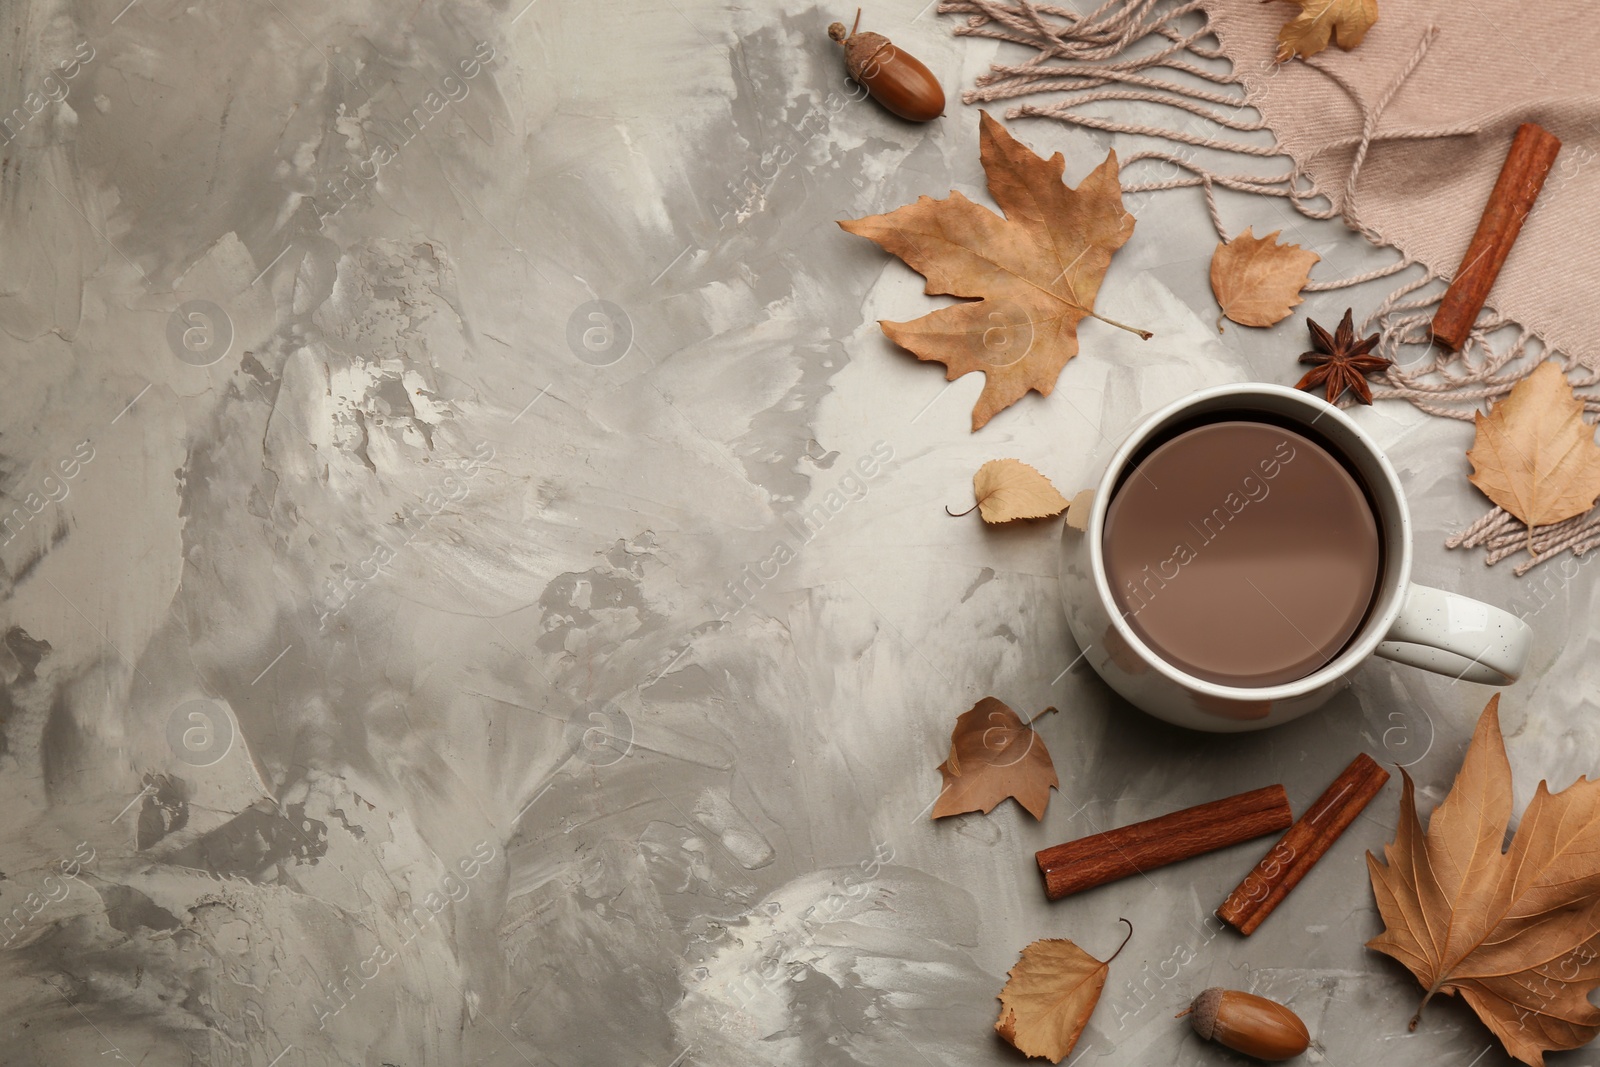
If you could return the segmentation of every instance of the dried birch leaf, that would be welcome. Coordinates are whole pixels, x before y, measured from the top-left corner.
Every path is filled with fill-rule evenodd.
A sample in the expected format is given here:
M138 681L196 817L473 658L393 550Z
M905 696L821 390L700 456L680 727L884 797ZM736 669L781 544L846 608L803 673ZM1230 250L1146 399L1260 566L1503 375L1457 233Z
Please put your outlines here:
M1094 314L1094 302L1112 256L1132 235L1135 219L1123 207L1114 151L1074 190L1063 183L1064 159L1059 152L1044 160L1012 137L999 122L983 112L979 150L991 194L1005 214L1005 218L955 192L942 201L925 196L890 213L838 222L844 230L869 238L926 277L925 293L975 299L938 309L912 322L879 321L886 336L921 359L945 363L949 381L978 370L986 381L972 415L973 431L1032 390L1048 396L1066 363L1078 353L1078 323ZM1113 323L1148 338L1150 333Z
M1007 705L993 697L986 697L958 718L952 733L949 756L938 768L943 778L943 788L931 814L933 819L973 811L988 812L1009 796L1015 799L1037 819L1041 819L1048 804L1050 789L1060 785L1044 740Z
M1067 939L1039 939L1026 946L1018 963L1008 972L1008 979L999 996L1002 1007L994 1029L1007 1041L1027 1056L1043 1057L1057 1063L1070 1054L1092 1014L1103 989L1111 962L1123 950L1121 945L1106 962L1093 957Z
M1307 58L1325 50L1332 38L1342 50L1349 51L1361 43L1366 32L1378 19L1378 0L1283 0L1299 7L1301 12L1280 29L1276 57L1276 62L1284 62L1296 55Z
M1082 532L1087 530L1095 493L1094 489L1085 489L1076 494L1072 499L1066 514L1066 525Z
M1469 480L1498 505L1532 528L1549 525L1588 511L1600 495L1600 449L1594 442L1595 428L1582 419L1583 408L1557 363L1547 361L1514 387L1507 397L1495 404L1487 416L1477 413L1475 446L1466 454L1475 468Z
M1501 852L1512 808L1512 778L1498 719L1498 695L1486 705L1449 795L1433 812L1425 836L1416 812L1413 782L1405 770L1399 824L1382 863L1368 853L1369 875L1386 930L1367 945L1402 962L1427 991L1410 1026L1414 1029L1427 1002L1434 994L1460 995L1515 1059L1541 1067L1545 1052L1580 1047L1600 1034L1600 1013L1587 998L1600 983L1600 783L1583 777L1554 795L1542 780L1523 814L1508 851Z
M1022 519L1053 517L1069 507L1069 503L1037 469L1017 459L997 459L986 463L973 475L974 491L981 519L995 525Z
M1293 308L1301 303L1300 292L1309 279L1309 270L1321 257L1296 245L1275 241L1281 230L1257 239L1248 228L1232 240L1217 244L1210 267L1211 284L1223 316L1241 325L1256 327L1270 326L1289 316ZM1217 329L1222 330L1220 317Z

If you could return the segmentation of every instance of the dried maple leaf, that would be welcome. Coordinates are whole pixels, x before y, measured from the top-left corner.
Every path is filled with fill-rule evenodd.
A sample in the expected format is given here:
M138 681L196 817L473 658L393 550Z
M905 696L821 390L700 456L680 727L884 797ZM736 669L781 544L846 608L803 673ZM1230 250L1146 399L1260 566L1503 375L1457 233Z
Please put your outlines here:
M1301 303L1300 292L1309 279L1309 270L1321 257L1296 245L1276 242L1280 230L1256 239L1248 228L1232 240L1217 244L1210 267L1211 284L1223 316L1241 325L1256 327L1271 326L1291 314L1291 309ZM1219 316L1218 330L1223 331Z
M1583 408L1556 362L1546 362L1514 387L1507 397L1495 404L1488 415L1475 415L1476 435L1474 445L1467 455L1475 468L1469 480L1498 505L1531 527L1546 526L1588 511L1600 495L1600 449L1594 442L1594 427L1582 419Z
M1351 308L1347 309L1333 336L1312 320L1307 319L1314 350L1302 354L1299 361L1315 365L1296 385L1297 389L1306 389L1324 385L1327 403L1333 404L1348 387L1360 402L1370 405L1373 399L1365 375L1392 367L1392 359L1369 354L1379 341L1380 335L1374 334L1360 341L1356 341Z
M1277 62L1283 62L1296 55L1306 58L1325 50L1331 37L1342 50L1349 51L1361 43L1366 32L1378 19L1377 0L1284 0L1301 8L1300 13L1280 28L1276 58Z
M1132 924L1122 919L1129 927L1128 935L1109 959L1101 962L1067 939L1039 939L1024 948L1019 961L1008 973L1008 980L998 996L1002 1006L995 1028L1003 1038L1026 1055L1044 1057L1057 1064L1072 1051L1096 1006L1106 980L1110 963L1123 949L1133 934Z
M1512 807L1512 778L1498 721L1498 695L1485 707L1449 796L1433 811L1425 837L1415 810L1414 784L1405 770L1399 824L1382 863L1368 853L1370 879L1386 929L1367 945L1402 962L1427 991L1410 1026L1414 1029L1428 1000L1437 993L1460 995L1517 1060L1542 1067L1544 1052L1579 1047L1600 1034L1600 1013L1587 998L1600 983L1600 783L1581 777L1562 792L1551 794L1543 780L1525 810L1507 852L1501 852Z
M985 111L981 116L980 155L992 197L1005 213L1004 218L955 191L943 202L926 196L889 213L838 222L844 230L869 238L926 277L925 293L978 299L938 309L912 322L879 321L885 335L921 359L946 363L948 381L978 370L986 380L971 419L974 431L1031 389L1048 396L1066 362L1078 353L1077 324L1094 313L1095 298L1112 256L1131 236L1135 220L1123 207L1114 151L1074 190L1063 183L1064 159L1059 152L1044 160L1015 139ZM1150 333L1113 323L1148 338Z
M1053 517L1069 507L1069 501L1060 494L1043 474L1030 465L1015 459L996 459L983 464L975 474L973 479L976 507L984 521L991 524L1005 523L1021 519Z
M932 811L932 819L973 811L988 812L1009 796L1015 798L1036 820L1042 818L1049 799L1049 789L1060 786L1048 750L1031 725L1023 723L1010 707L992 697L987 697L959 716L951 736L951 746L947 760L938 767L945 783Z

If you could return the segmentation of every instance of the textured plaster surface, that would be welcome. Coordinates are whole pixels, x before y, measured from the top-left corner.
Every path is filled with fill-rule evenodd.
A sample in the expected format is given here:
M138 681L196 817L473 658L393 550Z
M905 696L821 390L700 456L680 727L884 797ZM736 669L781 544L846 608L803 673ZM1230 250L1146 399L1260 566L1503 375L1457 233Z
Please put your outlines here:
M13 1067L119 1062L156 1065L962 1065L1019 1062L991 1031L1003 975L1034 937L1069 937L1102 956L1135 924L1074 1063L1229 1063L1171 1017L1206 985L1250 988L1293 1004L1318 1038L1308 1063L1508 1063L1465 1008L1436 1001L1409 1035L1415 984L1362 944L1379 929L1361 857L1391 835L1399 792L1391 785L1254 938L1217 933L1206 917L1267 846L1252 844L1047 904L1031 856L1044 845L1278 780L1301 810L1359 749L1411 768L1427 806L1441 799L1488 690L1374 661L1321 714L1254 736L1193 736L1129 709L1076 659L1056 594L1058 522L1001 530L954 518L982 461L1016 455L1075 492L1145 411L1228 380L1294 381L1307 312L1327 324L1374 292L1317 294L1275 331L1217 330L1205 271L1215 239L1194 190L1129 197L1139 223L1101 289L1100 312L1156 332L1149 342L1091 320L1052 397L1030 396L971 434L976 375L953 383L889 345L875 324L935 307L912 272L833 223L955 188L985 203L975 113L953 96L996 56L916 0L886 0L864 20L927 62L953 95L943 120L911 127L859 98L823 28L845 10L713 3L207 3L20 0L0 8L0 105L12 114L0 152L0 484L7 516L0 559L0 1062ZM1389 449L1415 509L1418 581L1537 608L1534 664L1502 704L1521 807L1542 775L1557 787L1596 769L1594 573L1535 573L1541 592L1440 543L1485 508L1465 481L1469 427L1390 404L1355 414ZM1040 824L1007 802L990 814L928 820L953 719L986 694L1036 713L1063 783ZM1351 233L1257 201L1223 200L1228 226L1278 229L1325 256L1318 276L1348 275L1385 261ZM1012 127L1080 180L1111 142L1043 122Z

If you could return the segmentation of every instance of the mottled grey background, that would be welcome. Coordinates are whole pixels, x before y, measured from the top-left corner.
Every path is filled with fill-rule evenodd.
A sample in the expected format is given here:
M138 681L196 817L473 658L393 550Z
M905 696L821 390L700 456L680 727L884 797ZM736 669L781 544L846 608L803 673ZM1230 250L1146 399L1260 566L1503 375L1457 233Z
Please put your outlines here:
M1389 837L1399 792L1391 787L1248 943L1201 923L1266 846L1262 842L1047 905L1031 860L1040 846L1275 780L1301 809L1359 749L1412 767L1428 804L1441 798L1488 691L1377 662L1320 715L1251 737L1198 737L1143 718L1077 665L1055 592L1057 522L1001 530L947 517L983 460L1016 455L1076 491L1141 413L1198 387L1233 380L1293 381L1307 312L1327 323L1376 292L1317 296L1276 331L1216 330L1205 270L1215 240L1195 191L1129 197L1139 227L1110 270L1099 309L1157 333L1149 343L1091 320L1054 396L1032 396L969 434L977 376L954 383L889 346L874 323L934 307L912 272L833 223L955 188L984 201L974 112L953 96L996 56L916 0L885 0L863 20L930 64L953 95L944 119L914 128L855 98L824 26L850 11L705 2L362 3L17 0L0 8L0 346L0 484L5 496L0 718L0 1061L7 1065L792 1065L1017 1063L990 1031L1004 974L1030 939L1064 935L1103 955L1135 924L1074 1063L1227 1063L1170 1017L1205 985L1246 986L1290 1002L1312 1027L1315 1064L1506 1063L1461 1005L1435 1002L1416 1034L1404 1030L1419 992L1400 968L1362 948L1378 925L1360 856ZM1557 787L1594 768L1595 581L1547 573L1533 668L1503 705L1521 806L1543 772ZM1422 580L1508 604L1529 587L1440 543L1486 507L1465 482L1469 428L1390 403L1356 416L1386 443L1412 494ZM954 716L990 693L1040 720L1063 783L1040 825L1009 802L990 815L928 820ZM1326 279L1385 261L1336 224L1312 225L1269 203L1224 199L1229 226L1277 229L1323 254ZM1064 154L1074 183L1106 154L1104 138L1022 121L1023 140ZM791 532L819 504L815 533Z

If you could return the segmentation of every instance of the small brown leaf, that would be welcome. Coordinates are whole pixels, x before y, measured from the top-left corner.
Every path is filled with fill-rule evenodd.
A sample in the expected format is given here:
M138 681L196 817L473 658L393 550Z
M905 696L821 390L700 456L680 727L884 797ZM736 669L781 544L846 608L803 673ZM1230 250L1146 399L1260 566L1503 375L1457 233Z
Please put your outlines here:
M1072 499L1066 513L1066 524L1071 527L1080 531L1087 531L1095 494L1094 489L1085 489L1076 494Z
M1018 963L1008 972L1008 980L998 996L1002 1006L995 1028L998 1034L1027 1056L1043 1057L1057 1063L1070 1054L1092 1014L1103 989L1111 962L1123 950L1121 945L1106 962L1093 957L1067 939L1039 939L1026 946ZM1133 934L1131 923L1124 945Z
M1594 443L1595 428L1582 419L1583 408L1557 363L1547 361L1514 387L1507 397L1495 404L1488 415L1475 414L1476 439L1467 456L1475 468L1469 480L1498 505L1531 527L1549 525L1588 511L1600 495L1600 447Z
M985 697L958 718L952 733L949 756L938 768L943 777L943 788L931 815L935 819L971 811L987 813L1009 796L1017 800L1036 820L1043 817L1051 788L1060 786L1046 745L1029 724L1024 724L1012 709L994 697Z
M1256 327L1271 326L1291 314L1291 309L1302 302L1299 293L1308 281L1311 268L1321 257L1296 245L1275 241L1281 230L1257 239L1248 228L1231 241L1218 243L1210 267L1211 284L1223 316L1241 325Z
M1300 12L1280 29L1276 60L1283 63L1295 55L1306 58L1325 50L1332 38L1342 50L1349 51L1361 43L1366 32L1378 19L1378 0L1283 0L1301 8Z
M1016 459L997 459L985 463L974 475L974 491L981 517L986 523L997 524L1023 519L1051 517L1060 514L1070 504L1037 469Z

